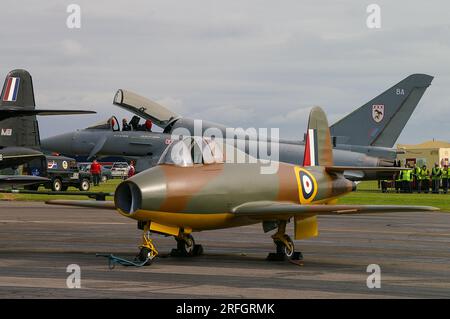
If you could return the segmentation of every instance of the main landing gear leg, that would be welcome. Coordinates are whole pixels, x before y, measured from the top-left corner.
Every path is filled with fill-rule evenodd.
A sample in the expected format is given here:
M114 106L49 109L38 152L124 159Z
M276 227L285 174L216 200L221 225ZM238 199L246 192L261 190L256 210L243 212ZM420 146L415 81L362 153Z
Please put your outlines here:
M201 245L199 245L195 244L195 240L191 234L180 233L180 235L175 237L175 239L177 243L177 247L176 249L172 249L171 254L171 256L178 257L187 257L198 256L203 254L203 249Z
M137 260L141 262L147 261L145 265L150 265L155 257L158 255L158 252L153 244L153 242L151 238L150 237L150 231L149 229L150 223L146 223L143 230L142 240L142 244L141 244L139 253L136 257Z
M274 242L276 246L276 253L269 253L267 260L272 261L284 261L287 257L290 261L295 260L302 260L302 256L301 252L296 252L295 249L294 244L292 240L286 233L286 227L287 221L280 221L278 226L278 230L272 237Z

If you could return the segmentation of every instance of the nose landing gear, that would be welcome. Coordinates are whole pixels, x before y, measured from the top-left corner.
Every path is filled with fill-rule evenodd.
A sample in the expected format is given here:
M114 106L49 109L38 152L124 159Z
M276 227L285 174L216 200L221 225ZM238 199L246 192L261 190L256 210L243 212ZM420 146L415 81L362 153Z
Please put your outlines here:
M141 262L145 262L146 261L145 265L149 265L152 263L153 259L155 259L158 254L158 252L155 247L151 238L150 237L149 224L147 223L144 227L142 238L142 243L140 247L139 246L140 250L136 258L137 260Z

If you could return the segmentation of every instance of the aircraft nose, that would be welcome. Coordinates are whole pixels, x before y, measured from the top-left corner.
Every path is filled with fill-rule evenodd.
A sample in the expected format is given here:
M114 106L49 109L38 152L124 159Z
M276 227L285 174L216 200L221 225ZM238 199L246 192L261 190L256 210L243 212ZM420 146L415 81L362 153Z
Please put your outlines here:
M70 132L72 133L66 133L58 135L41 140L41 149L44 151L51 152L55 152L65 154L73 154L73 148L72 150L74 132Z
M166 180L164 173L160 167L157 166L140 173L119 184L115 191L114 200L116 208L123 214L126 216L131 217L139 210L153 211L158 211L167 197L167 187Z
M128 181L120 183L115 192L114 199L116 208L120 210L123 214L127 215L131 215L141 208L142 202L142 193L139 187L135 183Z

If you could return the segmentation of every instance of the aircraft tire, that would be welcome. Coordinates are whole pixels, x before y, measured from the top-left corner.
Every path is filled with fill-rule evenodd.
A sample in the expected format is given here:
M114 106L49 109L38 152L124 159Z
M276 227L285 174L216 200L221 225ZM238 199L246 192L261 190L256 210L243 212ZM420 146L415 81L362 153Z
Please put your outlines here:
M290 258L294 255L295 251L295 247L293 242L291 238L287 235L285 235L285 238L288 243L288 245L282 245L284 246L283 251L286 257Z
M284 255L285 256L291 259L295 252L295 248L294 244L292 240L288 235L284 235L285 240L287 241L288 245L281 241L275 241L276 249L276 254L280 256Z
M194 255L195 241L192 235L188 234L184 239L177 239L177 249L179 254L186 256L192 256Z
M138 261L143 262L147 260L147 261L146 265L150 265L152 261L151 256L151 251L150 249L146 247L142 247L139 252L139 253L137 257Z

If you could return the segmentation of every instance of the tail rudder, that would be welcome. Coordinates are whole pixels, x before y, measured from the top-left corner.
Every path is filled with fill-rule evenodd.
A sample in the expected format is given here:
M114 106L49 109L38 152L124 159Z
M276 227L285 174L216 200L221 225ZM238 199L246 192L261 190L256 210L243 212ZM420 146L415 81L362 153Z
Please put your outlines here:
M16 69L8 73L5 80L0 100L0 106L19 106L26 107L35 106L35 102L33 86L31 74L25 70L20 69Z
M330 131L326 115L320 107L314 107L310 113L306 138L303 166L329 166L333 165L333 157Z
M35 102L32 79L30 73L25 70L18 69L9 72L6 77L0 99L0 112L13 108L18 109L35 109ZM38 148L40 143L38 123L35 115L20 117L12 117L4 119L0 116L0 146L17 146Z
M424 93L433 80L433 77L425 74L413 74L404 79L331 126L331 134L335 139L336 144L372 146L386 147L391 148L395 143L412 114Z

